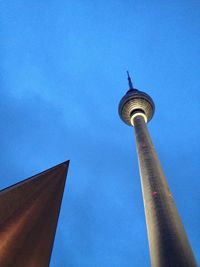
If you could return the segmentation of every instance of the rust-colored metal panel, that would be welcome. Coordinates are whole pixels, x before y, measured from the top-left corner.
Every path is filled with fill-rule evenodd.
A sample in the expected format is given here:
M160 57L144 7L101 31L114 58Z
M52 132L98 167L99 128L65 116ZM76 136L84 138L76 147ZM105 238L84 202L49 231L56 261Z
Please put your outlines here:
M67 161L39 174L1 191L0 192L0 267L48 267L49 265L54 238L63 194L69 162Z

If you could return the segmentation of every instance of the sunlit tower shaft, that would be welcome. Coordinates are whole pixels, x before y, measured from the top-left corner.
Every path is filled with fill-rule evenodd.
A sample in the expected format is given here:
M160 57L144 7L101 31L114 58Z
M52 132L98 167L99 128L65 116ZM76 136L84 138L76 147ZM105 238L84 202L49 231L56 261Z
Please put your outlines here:
M122 120L127 124L134 127L135 131L139 165L142 188L144 205L150 253L152 267L197 267L195 259L180 218L174 201L166 180L157 155L147 128L146 124L153 116L155 107L153 101L150 96L145 93L133 88L130 76L128 73L129 90L121 100L119 104L119 114Z

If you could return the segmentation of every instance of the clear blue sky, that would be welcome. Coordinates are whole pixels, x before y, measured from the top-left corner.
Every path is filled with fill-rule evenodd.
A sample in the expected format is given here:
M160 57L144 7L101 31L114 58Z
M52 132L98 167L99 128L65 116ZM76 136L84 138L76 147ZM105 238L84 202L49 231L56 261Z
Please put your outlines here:
M1 150L0 187L3 188L64 161L70 159L71 163L50 267L145 267L150 265L146 230L133 129L120 122L117 111L119 100L127 89L126 70L131 72L136 87L149 93L155 101L156 111L154 118L149 124L151 134L198 262L200 264L200 213L199 146L200 126L199 120L200 78L200 2L192 0L175 0L171 1L147 0L103 0L99 1L79 0L42 0L38 1L0 0L0 83L1 87L0 108L0 144Z

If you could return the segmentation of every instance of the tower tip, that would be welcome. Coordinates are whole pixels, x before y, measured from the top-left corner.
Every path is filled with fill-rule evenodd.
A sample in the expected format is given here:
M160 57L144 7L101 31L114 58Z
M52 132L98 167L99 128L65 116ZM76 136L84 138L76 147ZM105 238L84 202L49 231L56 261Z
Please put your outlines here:
M128 80L129 86L130 91L132 89L133 90L134 89L131 78L129 74L129 71L127 71Z

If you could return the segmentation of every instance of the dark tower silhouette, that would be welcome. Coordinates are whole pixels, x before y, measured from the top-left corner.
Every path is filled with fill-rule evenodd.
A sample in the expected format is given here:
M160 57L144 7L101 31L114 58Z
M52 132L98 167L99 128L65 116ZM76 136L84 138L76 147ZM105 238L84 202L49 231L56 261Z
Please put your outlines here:
M195 260L180 218L174 201L162 169L157 155L147 128L146 123L150 121L153 116L155 108L154 103L150 96L147 94L134 88L128 72L129 89L119 104L119 115L124 122L129 125L134 127L135 131L137 148L139 165L144 204L147 228L151 260L152 267L197 267Z
M0 192L0 267L48 267L49 265L52 248L60 209L66 178L69 162L65 162L61 164L1 191Z

